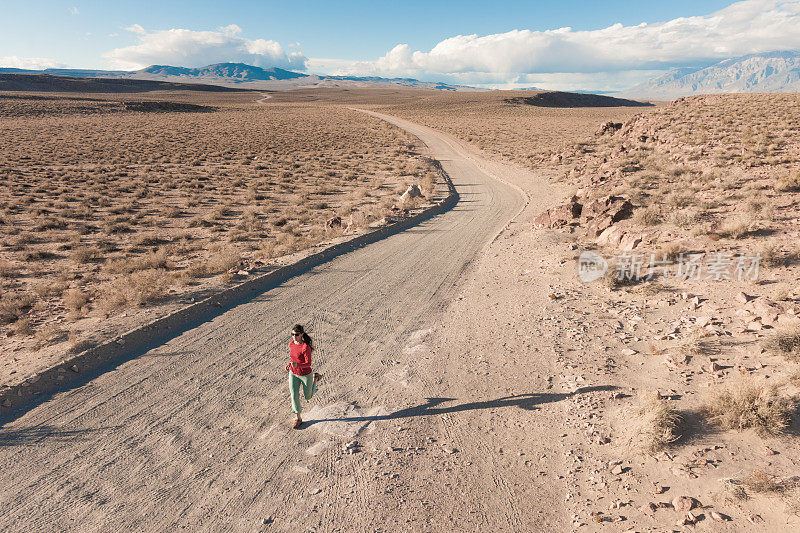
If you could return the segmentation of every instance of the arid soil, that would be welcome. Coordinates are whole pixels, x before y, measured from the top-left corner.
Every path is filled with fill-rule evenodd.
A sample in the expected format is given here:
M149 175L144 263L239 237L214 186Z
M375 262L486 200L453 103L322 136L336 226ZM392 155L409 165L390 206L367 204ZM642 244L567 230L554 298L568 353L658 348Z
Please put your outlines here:
M0 297L0 386L17 382L110 336L249 275L254 269L265 268L276 258L361 229L424 203L426 198L399 203L400 194L413 182L431 197L437 173L420 153L416 139L380 120L340 107L293 104L262 105L254 102L259 93L224 95L185 93L115 97L99 95L31 95L23 92L0 95L3 143L0 147L0 282L3 288Z
M275 95L264 103L359 106L401 116L444 131L438 135L404 122L440 154L463 199L449 215L401 235L387 254L375 252L368 264L348 257L331 265L329 274L345 288L323 294L325 269L225 315L79 389L57 397L3 429L5 488L0 497L6 519L31 526L102 527L127 516L141 530L167 527L337 531L795 531L800 529L798 327L798 101L796 95L700 96L656 108L550 109L506 105L499 94L453 95L419 92L300 91ZM280 353L266 361L262 353L282 350L280 314L300 292L312 295L297 316L324 340L317 360L327 387L309 405L306 431L289 431ZM592 282L578 266L585 250L607 259L607 271ZM509 192L471 167L525 191L528 201L521 213ZM144 503L130 501L141 481L159 497ZM469 266L449 269L466 254L480 252ZM21 476L20 464L39 464L36 475ZM25 476L26 496L9 488ZM435 262L408 270L407 261ZM453 259L440 264L436 250ZM760 256L755 276L751 258ZM131 465L130 452L143 459Z
M687 98L625 121L558 154L555 179L575 198L541 218L531 207L489 249L470 285L474 296L454 304L464 315L451 326L451 342L464 339L477 360L491 361L492 349L528 352L528 358L513 367L523 375L545 375L558 393L574 393L563 427L561 488L574 530L681 530L687 528L718 530L793 531L800 527L800 480L798 473L800 317L797 208L800 199L797 95L732 95ZM606 275L588 284L578 279L577 259L583 249L599 253L609 262ZM553 185L525 178L519 183L533 198ZM619 221L601 213L610 195L612 209L628 202ZM550 374L541 374L534 359L543 358L553 364ZM491 316L500 333L480 326ZM546 443L551 431L538 436Z

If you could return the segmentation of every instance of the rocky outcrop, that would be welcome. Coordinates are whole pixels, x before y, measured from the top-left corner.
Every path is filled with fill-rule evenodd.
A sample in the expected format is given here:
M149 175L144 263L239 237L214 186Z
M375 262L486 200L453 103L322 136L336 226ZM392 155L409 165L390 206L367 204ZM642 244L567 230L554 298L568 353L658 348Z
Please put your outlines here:
M584 205L580 217L581 223L586 225L587 233L590 237L597 237L605 230L615 223L630 217L633 211L633 206L628 199L620 196L610 195L593 200Z
M534 226L538 228L559 228L570 224L577 223L581 215L583 205L578 202L577 196L573 196L567 203L554 207L542 213L535 218L533 222Z

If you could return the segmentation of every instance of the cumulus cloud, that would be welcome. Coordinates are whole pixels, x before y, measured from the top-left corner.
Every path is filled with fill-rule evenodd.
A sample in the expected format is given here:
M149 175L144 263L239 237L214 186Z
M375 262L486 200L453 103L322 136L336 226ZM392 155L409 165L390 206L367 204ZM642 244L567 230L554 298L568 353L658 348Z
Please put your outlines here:
M102 55L109 61L112 68L123 69L139 69L154 64L164 64L188 67L199 67L220 62L240 62L263 67L278 67L290 69L305 69L307 59L299 50L287 51L276 41L261 39L250 40L241 36L242 30L236 25L231 25L220 28L216 31L198 31L186 29L176 29L153 31L148 31L138 24L134 24L125 29L137 35L138 44L113 50Z
M79 14L79 11L77 7L73 6L69 8L69 13L74 16Z
M34 70L41 70L49 68L63 68L67 65L48 58L36 58L12 56L4 56L0 58L0 67L25 69Z
M747 0L735 3L710 15L678 18L670 21L628 26L617 24L597 30L577 31L568 27L543 31L517 29L505 33L486 35L459 35L441 41L429 51L414 51L406 44L399 44L377 60L344 63L339 66L338 74L381 75L427 77L432 74L456 77L468 73L473 79L487 73L506 81L520 74L551 73L603 73L640 70L656 71L676 66L708 63L719 59L769 51L800 49L800 0ZM332 60L312 60L312 64L327 61Z

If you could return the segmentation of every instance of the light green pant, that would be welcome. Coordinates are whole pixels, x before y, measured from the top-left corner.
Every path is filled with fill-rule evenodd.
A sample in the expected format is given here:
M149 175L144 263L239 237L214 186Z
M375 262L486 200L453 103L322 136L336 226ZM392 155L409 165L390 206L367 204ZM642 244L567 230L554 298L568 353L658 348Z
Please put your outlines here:
M301 411L299 394L301 384L302 384L304 396L306 400L310 400L317 390L317 386L314 380L314 373L312 372L304 376L298 376L291 372L289 372L290 378L291 402L292 408L292 412L299 414Z

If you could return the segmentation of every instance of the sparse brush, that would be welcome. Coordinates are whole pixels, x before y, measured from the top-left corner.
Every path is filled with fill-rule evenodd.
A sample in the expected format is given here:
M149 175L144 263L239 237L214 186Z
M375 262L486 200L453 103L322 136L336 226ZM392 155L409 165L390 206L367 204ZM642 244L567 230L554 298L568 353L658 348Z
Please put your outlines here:
M790 359L796 360L800 359L800 327L789 330L778 330L765 339L763 345L766 350L771 353L784 356Z
M681 255L686 253L687 249L681 244L677 242L670 242L663 245L656 254L656 258L657 260L673 262L679 259Z
M35 336L36 341L34 349L39 350L46 347L66 341L68 337L68 333L57 324L52 323L44 326L36 331Z
M6 292L0 296L0 324L7 324L15 322L24 316L29 311L33 304L33 298L26 294L18 295Z
M669 218L671 223L683 229L688 229L696 225L701 219L699 212L692 209L683 209L672 213Z
M714 388L710 391L702 409L703 414L712 422L727 430L733 429L740 430L751 428L763 435L781 434L790 423L796 402L779 394L776 387L751 378L742 378L737 382Z
M89 295L78 289L66 289L62 295L62 300L65 307L69 310L75 312L80 311L89 303Z
M795 170L792 174L779 178L775 184L775 190L778 192L796 192L800 191L800 170Z
M661 223L663 219L659 209L652 206L636 210L633 219L636 224L643 226L655 226Z
M662 449L680 438L680 427L683 420L681 416L672 406L668 400L659 397L656 392L641 393L636 399L629 412L623 414L626 424L625 428L629 445L645 453L654 453Z
M782 251L778 245L771 241L766 241L760 248L758 252L761 258L760 264L770 268L782 266L786 264Z
M745 237L752 231L752 222L748 217L738 216L726 220L719 229L717 233L723 237L734 239L740 239Z

